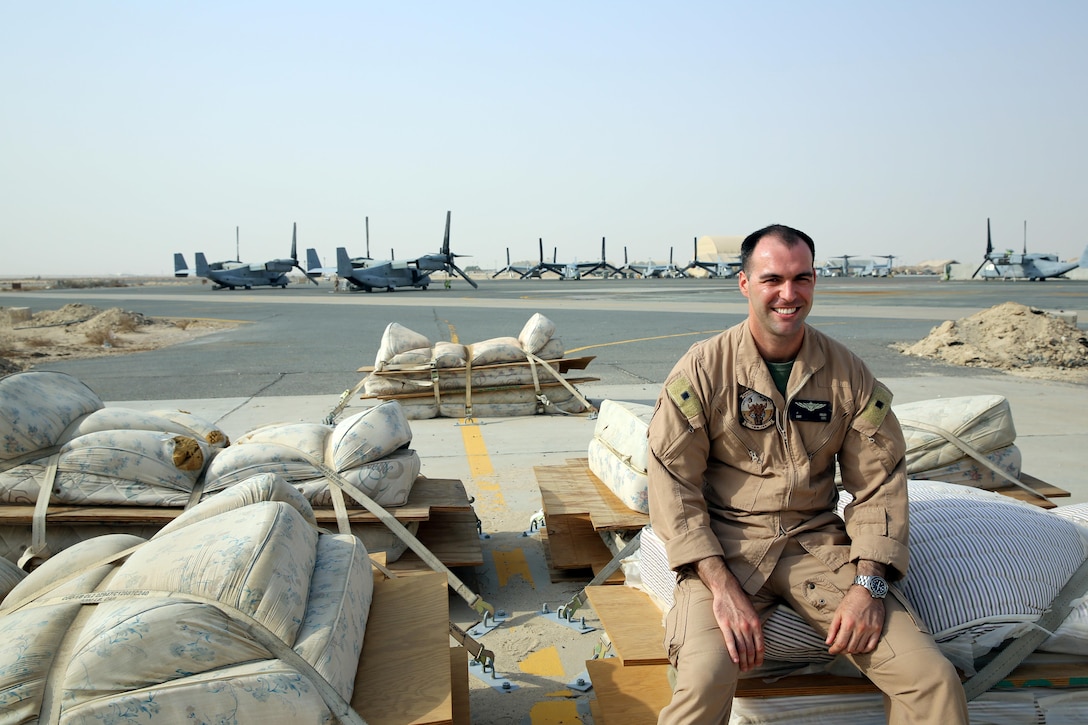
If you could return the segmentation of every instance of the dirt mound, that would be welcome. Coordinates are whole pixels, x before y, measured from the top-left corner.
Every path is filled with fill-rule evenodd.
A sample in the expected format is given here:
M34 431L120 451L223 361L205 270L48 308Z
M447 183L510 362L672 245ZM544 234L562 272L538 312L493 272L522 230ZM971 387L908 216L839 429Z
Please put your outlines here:
M66 359L78 359L151 350L193 339L201 335L236 326L233 322L181 320L155 318L119 308L101 309L81 303L71 303L55 310L48 310L29 315L26 308L0 308L0 375L32 368L36 364Z
M1031 377L1088 384L1088 334L1068 321L1035 308L1012 302L1007 302L956 321L946 321L935 327L927 337L916 343L900 343L892 346L905 354L939 360L950 364L997 369Z

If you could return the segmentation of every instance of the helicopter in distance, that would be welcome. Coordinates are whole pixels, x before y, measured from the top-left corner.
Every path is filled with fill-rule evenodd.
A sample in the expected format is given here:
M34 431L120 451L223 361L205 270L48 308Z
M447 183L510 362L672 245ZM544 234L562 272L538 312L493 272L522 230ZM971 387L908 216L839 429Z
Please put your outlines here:
M1024 279L1039 281L1054 277L1058 277L1080 266L1088 266L1088 246L1086 246L1078 262L1061 262L1057 255L1048 253L1027 253L1027 243L1026 220L1024 224L1024 245L1022 254L1015 254L1011 249L1001 253L995 253L992 243L989 217L987 223L987 246L983 261L971 276L971 280L981 276L984 280L995 279Z
M415 287L426 290L431 282L430 274L439 271L459 275L475 289L479 286L454 261L459 255L450 252L450 230L451 212L447 211L444 239L439 253L423 255L414 259L378 261L369 260L369 238L367 242L367 257L352 259L344 247L337 247L337 276L355 290L361 289L367 292L382 289L392 292L399 287Z
M291 282L287 274L297 267L308 280L318 285L317 280L299 265L297 253L297 222L293 226L291 253L291 258L275 259L260 263L245 263L238 260L238 227L236 227L236 259L208 264L203 252L195 252L196 276L208 279L214 283L213 290L242 288L248 290L256 286L277 286L284 289ZM189 277L190 271L182 253L174 253L175 277Z

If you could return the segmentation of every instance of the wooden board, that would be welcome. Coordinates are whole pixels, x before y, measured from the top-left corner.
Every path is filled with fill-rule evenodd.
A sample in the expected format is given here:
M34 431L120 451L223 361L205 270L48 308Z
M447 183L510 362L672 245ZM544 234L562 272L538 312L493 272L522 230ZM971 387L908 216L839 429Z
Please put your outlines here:
M450 661L453 703L453 725L471 725L468 671L468 657L466 649L459 645L450 647Z
M1028 474L1021 472L1019 480L1033 490L1049 498L1055 498L1070 497L1070 492L1059 488ZM1028 502L1046 509L1055 508L1054 504L1013 484L994 489L994 491L1021 501Z
M616 657L586 661L601 718L597 719L596 713L594 722L609 725L656 725L658 712L672 699L672 689L667 678L667 666L625 667Z
M415 365L385 365L381 371L376 371L374 366L365 366L357 368L357 372L368 373L378 375L403 375L407 373L424 373L429 377L431 370L430 365L413 364ZM562 373L575 369L583 371L596 356L585 356L576 358L564 358L553 360L545 360L550 366ZM485 370L512 367L529 367L529 360L471 366L473 370ZM442 373L450 373L465 372L467 368L463 366L437 369Z
M440 573L376 581L374 599L371 607L351 705L369 725L437 724L454 722L454 704L448 619L448 594L446 577Z
M588 459L571 459L560 465L534 467L534 472L541 494L546 530L546 549L550 567L557 571L580 569L588 569L594 573L598 572L612 559L613 553L601 538L601 533L611 531L639 530L648 523L648 516L627 508L588 468ZM623 580L620 573L610 578L610 582Z
M626 586L590 586L586 588L587 599L608 635L618 659L625 666L669 664L663 643L664 629L662 622L662 612L645 592Z
M469 567L482 566L484 562L481 543L476 526L476 517L474 511L466 512L435 512L429 521L420 525L417 536L421 543L447 567ZM431 570L410 548L394 562L388 565L389 569L399 574Z
M473 385L471 391L474 395L491 392L502 392L519 390L530 391L540 388L547 389L565 387L562 382L550 377L541 377L538 384L529 383L521 384L501 384ZM361 394L359 399L370 400L434 399L434 389L427 387L418 392L373 394ZM460 402L460 398L465 398L465 388L445 388L439 389L440 396L444 402L449 403L451 398L455 398L454 403ZM575 385L599 381L598 377L580 376L563 378L570 385Z
M150 524L163 526L175 519L184 509L180 507L90 506L51 505L46 514L46 523L93 524ZM386 509L401 522L430 520L432 511L470 511L471 507L463 483L456 479L433 479L420 476L414 483L405 505ZM0 525L32 525L34 505L0 505ZM356 523L379 522L379 518L362 508L348 508L348 520ZM336 523L335 513L332 509L314 509L319 524Z
M640 529L649 523L648 515L627 508L616 496L588 467L588 459L581 458L567 460L563 465L533 467L545 508L546 522L548 515L588 514L595 531Z

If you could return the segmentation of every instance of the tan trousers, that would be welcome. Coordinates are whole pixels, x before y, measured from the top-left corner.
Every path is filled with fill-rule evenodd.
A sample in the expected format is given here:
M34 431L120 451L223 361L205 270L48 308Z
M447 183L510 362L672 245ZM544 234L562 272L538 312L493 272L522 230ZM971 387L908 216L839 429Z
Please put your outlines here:
M845 656L883 692L885 713L890 725L931 723L935 725L968 724L967 706L963 688L954 666L944 657L927 632L921 631L910 613L891 594L886 598L884 631L877 647L871 654ZM740 669L730 659L720 628L712 613L712 595L699 578L693 575L683 578L676 587L674 608L667 615L665 646L677 674L672 701L659 713L659 725L705 725L728 722ZM825 637L836 608L853 581L856 569L850 564L834 572L797 545L792 543L764 587L753 598L753 606L764 621L777 603L784 601Z

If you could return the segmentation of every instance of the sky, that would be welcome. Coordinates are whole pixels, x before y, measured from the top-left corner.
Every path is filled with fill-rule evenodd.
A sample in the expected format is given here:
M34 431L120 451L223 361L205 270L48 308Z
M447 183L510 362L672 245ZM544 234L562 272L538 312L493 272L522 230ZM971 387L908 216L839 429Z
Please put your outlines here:
M338 245L361 257L369 240L371 256L404 259L439 250L447 211L452 211L451 245L462 266L503 267L507 247L513 260L537 260L539 240L563 262L597 260L603 236L612 262L667 258L670 246L681 265L691 258L693 237L745 234L771 223L789 224L814 236L818 256L896 254L896 265L935 259L981 262L989 217L996 247L1022 249L1026 230L1028 250L1077 257L1088 242L1082 218L1088 195L1087 3L1079 2L625 2L145 2L57 0L0 4L0 199L3 258L0 275L172 274L173 253L203 251L211 261L236 257L252 263L289 255L292 225L297 223L299 256L311 246L331 265Z

